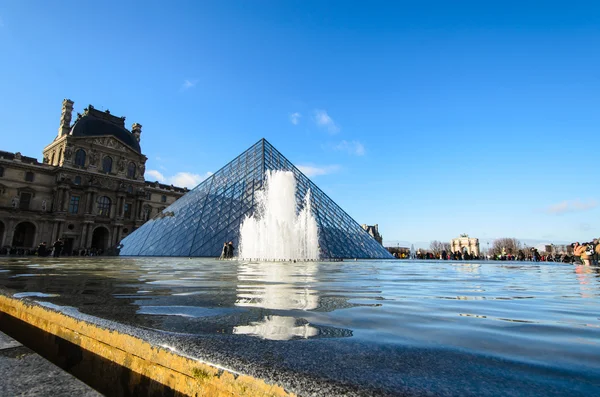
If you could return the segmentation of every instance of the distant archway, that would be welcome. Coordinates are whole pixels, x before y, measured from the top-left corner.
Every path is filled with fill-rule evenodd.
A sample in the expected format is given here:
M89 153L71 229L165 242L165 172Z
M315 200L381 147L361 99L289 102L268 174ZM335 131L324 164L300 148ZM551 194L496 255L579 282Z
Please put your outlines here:
M91 249L92 248L100 249L104 251L108 248L109 244L109 230L102 226L98 226L93 232L92 237Z
M20 222L15 228L12 244L13 247L26 248L32 248L34 244L35 235L36 231L36 227L33 223L29 222Z

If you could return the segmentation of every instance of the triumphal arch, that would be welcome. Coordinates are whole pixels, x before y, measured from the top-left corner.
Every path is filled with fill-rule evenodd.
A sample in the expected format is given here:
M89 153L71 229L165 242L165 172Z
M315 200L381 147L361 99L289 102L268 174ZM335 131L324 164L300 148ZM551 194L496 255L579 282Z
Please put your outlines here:
M471 238L466 234L461 234L459 238L456 238L451 241L452 252L467 252L471 255L479 256L480 252L479 239L475 238Z

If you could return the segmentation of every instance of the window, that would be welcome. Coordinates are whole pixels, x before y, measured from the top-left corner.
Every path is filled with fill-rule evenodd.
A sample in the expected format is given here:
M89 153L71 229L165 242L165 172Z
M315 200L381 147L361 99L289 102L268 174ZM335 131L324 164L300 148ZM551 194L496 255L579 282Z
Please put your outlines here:
M51 158L50 164L52 165L56 165L54 164L55 158L55 154L53 151Z
M131 194L133 194L133 187L134 186L130 185L127 187L127 192Z
M111 201L109 197L105 196L100 196L97 201L97 205L98 215L100 216L109 217L110 215L111 205Z
M152 195L149 191L146 195L146 199L148 200L152 200Z
M131 204L129 203L125 203L124 206L124 218L126 219L130 219L131 215Z
M19 204L19 208L22 210L28 210L31 202L32 194L30 193L21 193L20 196Z
M77 214L78 212L79 205L80 201L80 197L78 196L71 196L70 198L69 209L69 213L73 214Z
M4 168L2 167L0 167L0 177L3 177L4 175Z
M162 195L161 197L161 201L162 203L166 203L167 199L166 195Z
M62 160L63 154L63 150L64 149L60 148L58 158L58 162L59 166Z
M86 158L86 152L82 149L78 149L75 154L75 165L80 167L84 167L85 166Z
M81 185L81 176L75 176L74 180L74 184L77 185Z
M135 163L131 162L130 162L128 166L127 173L127 177L130 178L135 179L136 175L136 167Z
M106 173L110 173L112 170L112 165L113 161L111 157L107 156L106 155L103 159L102 166L102 171Z
M25 175L25 181L29 182L33 182L34 180L34 173L32 172L26 172Z

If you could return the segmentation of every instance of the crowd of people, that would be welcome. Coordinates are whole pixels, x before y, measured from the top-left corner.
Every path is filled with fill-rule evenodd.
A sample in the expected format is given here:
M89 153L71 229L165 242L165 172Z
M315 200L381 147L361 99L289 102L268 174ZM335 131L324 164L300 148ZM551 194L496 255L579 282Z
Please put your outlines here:
M581 264L595 266L599 266L600 252L600 239L595 239L589 242L583 243L578 242L571 244L571 248L568 253L551 253L541 252L535 247L519 249L515 254L508 253L503 250L499 253L495 254L481 255L476 255L466 252L451 252L443 251L437 254L432 252L424 251L420 250L414 253L403 253L393 252L394 258L403 259L436 260L487 260L510 261L552 262Z
M570 244L573 249L574 263L586 265L591 266L598 266L600 257L600 239L596 238L589 242L581 243L577 242Z
M50 245L45 241L39 244L35 249L31 249L12 247L4 247L0 249L0 255L6 255L25 256L34 255L40 257L51 257L58 258L62 256L101 256L105 255L110 256L118 256L122 245L110 247L106 250L99 248L84 248L69 250L65 249L65 242L61 239L59 239Z

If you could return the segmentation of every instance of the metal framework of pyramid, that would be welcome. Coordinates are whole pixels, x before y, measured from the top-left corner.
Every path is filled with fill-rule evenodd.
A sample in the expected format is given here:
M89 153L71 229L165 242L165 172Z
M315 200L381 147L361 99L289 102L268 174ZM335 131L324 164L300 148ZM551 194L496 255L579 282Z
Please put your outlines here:
M266 140L262 139L236 158L123 240L120 254L126 256L164 256L219 257L224 241L234 241L234 247L238 247L240 226L246 216L253 214L255 206L255 193L263 187L266 170L283 170L293 172L297 181L296 204L299 209L309 188L311 191L312 211L318 223L320 252L322 258L356 258L387 259L392 257L387 250L370 235Z

